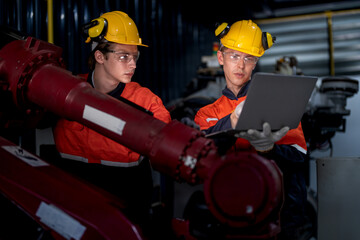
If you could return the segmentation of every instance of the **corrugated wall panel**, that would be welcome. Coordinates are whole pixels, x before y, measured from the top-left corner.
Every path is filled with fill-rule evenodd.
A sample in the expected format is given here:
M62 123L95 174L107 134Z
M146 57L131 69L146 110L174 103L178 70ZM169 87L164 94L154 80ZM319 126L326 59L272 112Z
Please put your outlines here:
M298 67L307 75L316 75L314 76L328 75L329 73L328 67L329 63L328 48L328 40L326 18L309 19L294 21L287 21L265 24L259 24L263 31L269 32L274 36L276 36L276 42L274 46L268 50L259 61L259 70L265 72L275 72L275 65L277 60L284 56L295 56L298 61Z
M282 57L287 56L295 56L298 61L298 67L302 69L303 73L307 75L324 76L332 75L331 58L331 54L334 61L334 75L356 75L360 74L360 10L353 10L352 11L340 12L303 16L291 18L264 20L259 21L259 25L263 30L268 32L277 37L276 43L272 48L268 50L260 60L258 66L258 71L269 72L274 72L276 61ZM333 51L329 51L331 47L330 42L332 38ZM329 17L331 21L328 21Z
M355 75L360 74L360 12L356 13L346 14L337 15L333 16L333 34L334 48L335 70L335 75Z

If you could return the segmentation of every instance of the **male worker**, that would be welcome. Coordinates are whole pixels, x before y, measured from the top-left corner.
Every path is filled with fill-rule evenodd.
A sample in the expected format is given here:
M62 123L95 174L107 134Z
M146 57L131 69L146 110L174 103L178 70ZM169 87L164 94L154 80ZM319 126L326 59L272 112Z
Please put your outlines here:
M241 112L242 108L250 82L251 76L259 58L264 54L265 50L272 46L274 39L269 33L263 32L255 23L250 20L237 21L229 27L225 22L216 29L215 34L219 37L221 42L219 51L217 53L218 61L223 67L226 82L226 86L221 97L213 103L202 108L198 111L195 117L195 123L199 125L201 130L205 131L208 134L216 131L234 128ZM301 126L300 124L297 129L289 130L288 126L276 132L271 132L271 127L268 123L264 123L262 132L256 130L250 129L246 132L240 132L240 138L226 139L220 139L218 143L221 148L226 147L232 151L255 151L269 159L275 160L283 173L284 179L285 200L280 219L282 228L281 239L296 239L304 220L304 208L306 201L306 187L304 178L297 165L305 161L307 148Z
M149 160L114 141L76 122L60 118L54 130L54 135L56 146L62 157L61 161L71 164L70 169L78 175L121 198L126 206L125 213L132 221L141 225L146 222L152 195L152 178ZM143 44L134 21L125 13L120 11L112 11L104 14L85 25L84 30L88 37L87 42L92 42L95 47L92 51L89 60L90 73L83 77L94 88L100 92L121 100L125 99L151 112L154 117L166 123L170 121L170 114L163 105L162 100L148 89L140 86L137 82L131 82L139 55L138 45L148 47Z

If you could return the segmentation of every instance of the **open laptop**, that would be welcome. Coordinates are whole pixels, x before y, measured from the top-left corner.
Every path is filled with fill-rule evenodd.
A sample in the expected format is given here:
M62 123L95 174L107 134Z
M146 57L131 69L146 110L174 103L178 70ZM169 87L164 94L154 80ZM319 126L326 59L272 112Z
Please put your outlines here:
M270 124L272 131L276 131L287 125L291 129L297 128L300 122L312 93L317 81L317 77L292 75L284 75L268 73L255 73L252 78L244 105L235 129L231 129L212 133L205 136L210 137L214 137L219 135L228 134L233 135L241 131L245 131L249 129L256 129L262 131L263 122L267 122Z

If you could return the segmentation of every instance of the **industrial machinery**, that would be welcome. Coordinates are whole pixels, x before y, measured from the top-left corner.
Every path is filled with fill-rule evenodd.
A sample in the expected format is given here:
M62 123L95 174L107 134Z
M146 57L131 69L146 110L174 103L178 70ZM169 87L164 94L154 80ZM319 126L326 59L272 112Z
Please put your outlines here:
M317 150L331 150L330 157L332 154L332 146L331 139L335 136L336 132L345 132L346 128L346 117L350 114L350 110L346 109L347 98L351 97L358 92L358 81L347 77L335 77L332 76L320 78L314 90L301 121L308 148L308 153L311 160L311 152ZM218 64L216 55L211 56L206 56L202 57L203 65L197 72L197 78L192 81L184 97L173 102L168 107L173 118L177 119L189 125L195 124L188 119L193 119L198 109L213 102L223 94L221 92L224 86L223 72ZM302 239L309 239L317 236L317 197L315 192L309 186L308 191L308 199L306 207L306 213L308 221ZM303 71L298 66L298 62L296 56L285 56L276 61L275 69L275 73L289 75L302 75ZM309 175L307 181L308 187L310 182ZM310 175L309 170L305 174ZM310 164L308 160L305 164Z
M98 188L92 187L75 177L54 166L21 147L11 142L13 135L23 136L25 132L38 126L46 114L50 112L58 116L77 121L149 158L154 169L173 178L177 181L184 181L192 185L203 184L203 190L200 195L191 199L196 203L191 205L184 219L173 219L173 233L180 239L195 239L210 236L225 239L267 239L276 236L280 231L279 214L283 201L282 174L274 162L253 153L246 152L220 155L213 141L204 137L201 132L174 120L168 124L162 122L124 102L116 100L95 90L87 83L65 69L61 56L62 48L3 27L0 31L1 36L0 57L0 93L2 104L0 115L1 130L0 145L0 176L1 224L0 238L4 239L22 233L37 239L143 239L141 229L130 222L122 212L124 208L120 200Z
M317 84L310 99L302 119L302 125L309 152L319 149L321 150L328 149L332 150L331 138L334 137L336 132L345 132L346 126L346 116L350 115L350 110L346 109L347 98L351 97L358 92L359 88L357 80L346 77L336 76L338 77L330 76L319 79ZM289 75L303 75L302 70L298 66L297 58L293 56L285 56L277 60L274 72Z
M327 149L332 150L331 138L333 138L336 132L345 132L346 128L346 116L350 115L350 110L346 108L347 98L351 97L358 92L359 87L358 85L358 81L347 77L326 77L320 80L320 85L316 87L310 100L302 120L305 137L308 143L309 149L307 150L312 151L318 149L322 150Z

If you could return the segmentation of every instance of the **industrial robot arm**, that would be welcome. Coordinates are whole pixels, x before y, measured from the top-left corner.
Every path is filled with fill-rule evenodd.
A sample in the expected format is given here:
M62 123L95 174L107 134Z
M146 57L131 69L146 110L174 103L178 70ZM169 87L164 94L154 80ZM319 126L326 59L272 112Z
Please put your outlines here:
M167 124L125 103L114 99L95 90L88 84L65 69L61 59L61 48L31 37L10 41L0 49L0 76L2 81L8 83L3 91L12 93L12 101L21 110L29 114L35 114L44 110L52 112L59 116L74 120L96 131L141 154L149 157L154 169L171 177L178 181L185 181L191 184L204 183L204 193L206 204L211 213L219 222L232 230L231 237L243 238L251 236L266 237L275 236L279 231L278 215L283 200L282 175L275 163L256 154L247 152L220 156L213 141L204 137L202 133L177 121L173 121Z

